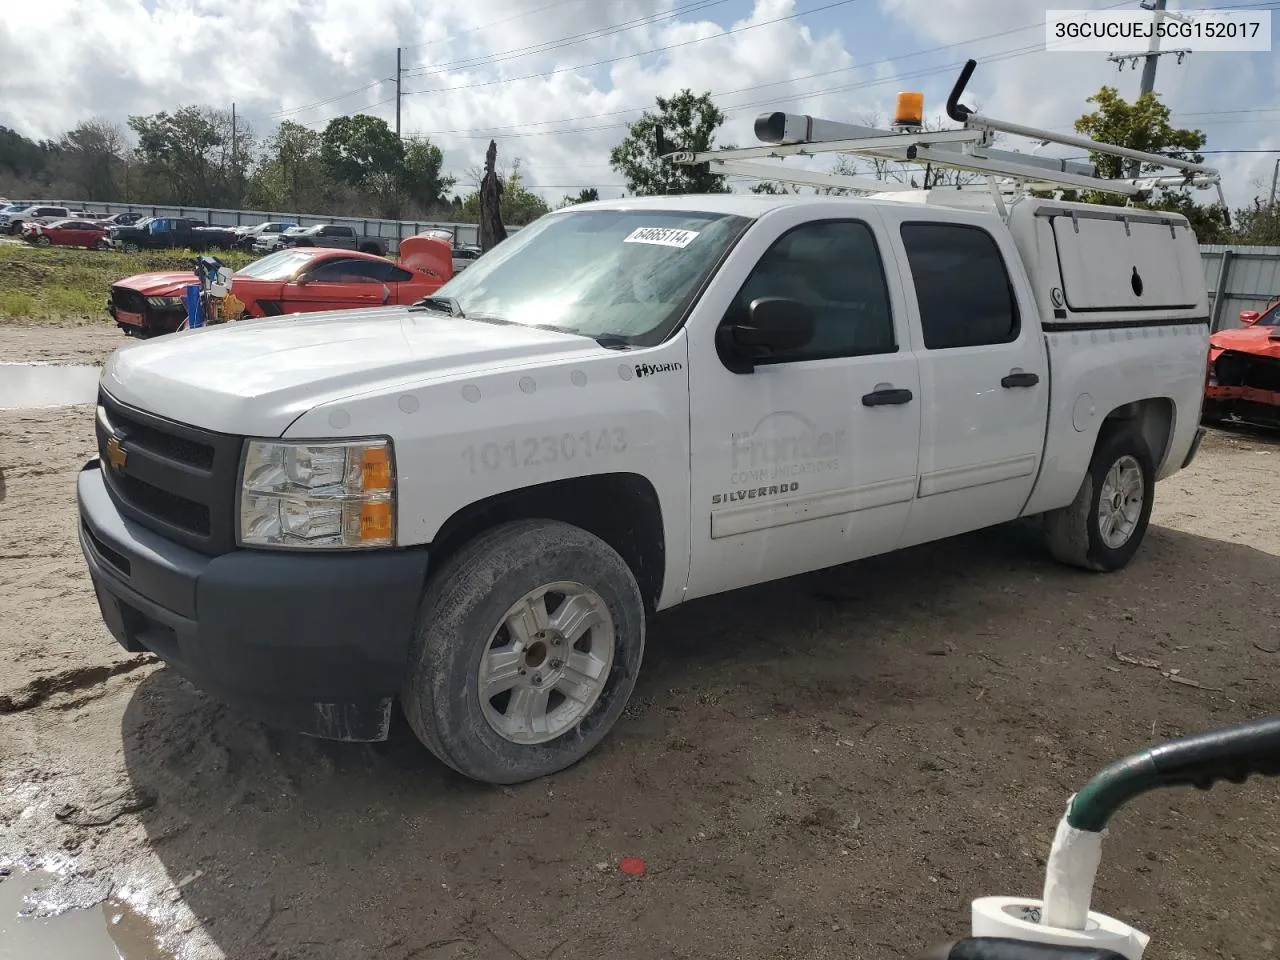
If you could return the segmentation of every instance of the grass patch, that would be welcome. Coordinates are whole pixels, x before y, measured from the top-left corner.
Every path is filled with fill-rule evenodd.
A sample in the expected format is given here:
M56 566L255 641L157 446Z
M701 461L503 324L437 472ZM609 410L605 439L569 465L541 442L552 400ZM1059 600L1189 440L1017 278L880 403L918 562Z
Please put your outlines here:
M125 277L147 272L189 270L196 254L188 250L151 251L128 254L122 252L30 247L25 244L0 243L0 321L31 321L61 324L110 323L105 304L110 285ZM262 255L236 252L223 252L217 258L234 271L258 259Z

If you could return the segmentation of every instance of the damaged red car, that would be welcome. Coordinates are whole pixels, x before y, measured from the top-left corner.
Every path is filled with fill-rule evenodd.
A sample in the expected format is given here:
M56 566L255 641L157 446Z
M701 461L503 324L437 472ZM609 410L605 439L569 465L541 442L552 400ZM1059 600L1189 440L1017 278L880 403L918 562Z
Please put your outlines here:
M1239 315L1243 325L1239 328L1218 331L1210 337L1209 368L1202 419L1212 423L1233 419L1280 428L1280 297L1270 303L1264 312L1244 311Z
M385 257L339 249L313 248L291 248L272 253L234 273L227 303L230 319L247 319L299 313L411 304L435 292L453 275L450 244L434 238L417 236L402 240L399 263ZM175 332L187 318L182 294L187 286L196 282L192 271L139 274L112 284L106 308L118 325L131 336L145 337Z

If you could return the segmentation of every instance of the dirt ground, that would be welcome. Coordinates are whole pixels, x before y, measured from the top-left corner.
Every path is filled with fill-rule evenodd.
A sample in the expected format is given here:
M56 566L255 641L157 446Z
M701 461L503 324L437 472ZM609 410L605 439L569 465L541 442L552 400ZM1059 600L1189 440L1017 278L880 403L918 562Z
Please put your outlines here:
M1153 741L1280 713L1280 445L1259 434L1212 432L1193 467L1160 485L1149 538L1130 569L1110 576L1089 575L1054 565L1030 528L1015 525L692 604L657 617L637 693L625 719L593 756L558 777L508 790L478 787L441 768L398 722L386 745L333 744L276 732L236 717L148 659L125 655L102 627L75 539L74 473L92 453L92 410L0 411L0 863L62 862L67 871L45 902L125 901L153 918L172 957L585 960L589 958L910 958L929 943L966 934L970 899L987 894L1040 895L1045 854L1068 795L1102 766ZM1121 813L1106 844L1093 906L1153 933L1151 960L1273 957L1280 936L1280 802L1274 780L1145 796ZM0 359L53 358L56 338L0 327ZM124 339L76 331L69 341L84 359ZM619 857L644 858L643 878L619 873Z

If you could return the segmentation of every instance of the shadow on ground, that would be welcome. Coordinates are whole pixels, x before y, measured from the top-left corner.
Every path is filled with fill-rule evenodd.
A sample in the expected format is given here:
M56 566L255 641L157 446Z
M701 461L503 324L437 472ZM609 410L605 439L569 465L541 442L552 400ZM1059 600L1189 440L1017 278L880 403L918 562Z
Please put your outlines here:
M126 761L134 786L158 798L141 816L154 852L174 881L200 873L182 894L227 956L243 960L274 957L483 958L856 958L913 956L926 943L967 933L969 899L986 894L1039 895L1044 856L1067 795L1101 766L1152 741L1280 711L1275 656L1252 644L1260 603L1275 616L1280 559L1248 548L1153 527L1140 558L1121 574L1097 577L1048 562L1033 530L1015 525L689 604L652 622L646 667L627 716L594 755L560 776L514 788L492 789L464 781L433 760L398 720L388 744L368 746L312 741L244 722L162 669L141 684L123 720ZM1276 942L1280 878L1275 791L1230 785L1211 794L1156 795L1122 819L1109 842L1094 905L1152 931L1159 956L1258 955L1262 938ZM1200 688L1113 659L1112 647L1162 660ZM644 857L648 875L629 879L615 869L619 856Z

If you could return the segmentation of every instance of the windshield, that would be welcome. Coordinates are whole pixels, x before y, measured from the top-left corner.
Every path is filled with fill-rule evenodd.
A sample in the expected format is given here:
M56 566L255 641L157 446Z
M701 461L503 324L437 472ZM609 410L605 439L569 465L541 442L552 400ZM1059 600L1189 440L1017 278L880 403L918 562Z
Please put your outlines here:
M314 258L316 251L305 249L290 249L271 254L250 264L236 272L235 276L268 281L278 281L291 279L296 272Z
M1280 304L1278 304L1262 315L1254 326L1263 326L1280 327Z
M632 344L650 345L661 341L677 321L701 282L750 221L738 216L693 211L644 209L572 211L545 215L490 251L441 287L435 296L454 299L466 317L491 318L529 326L543 326L593 337L618 337Z

